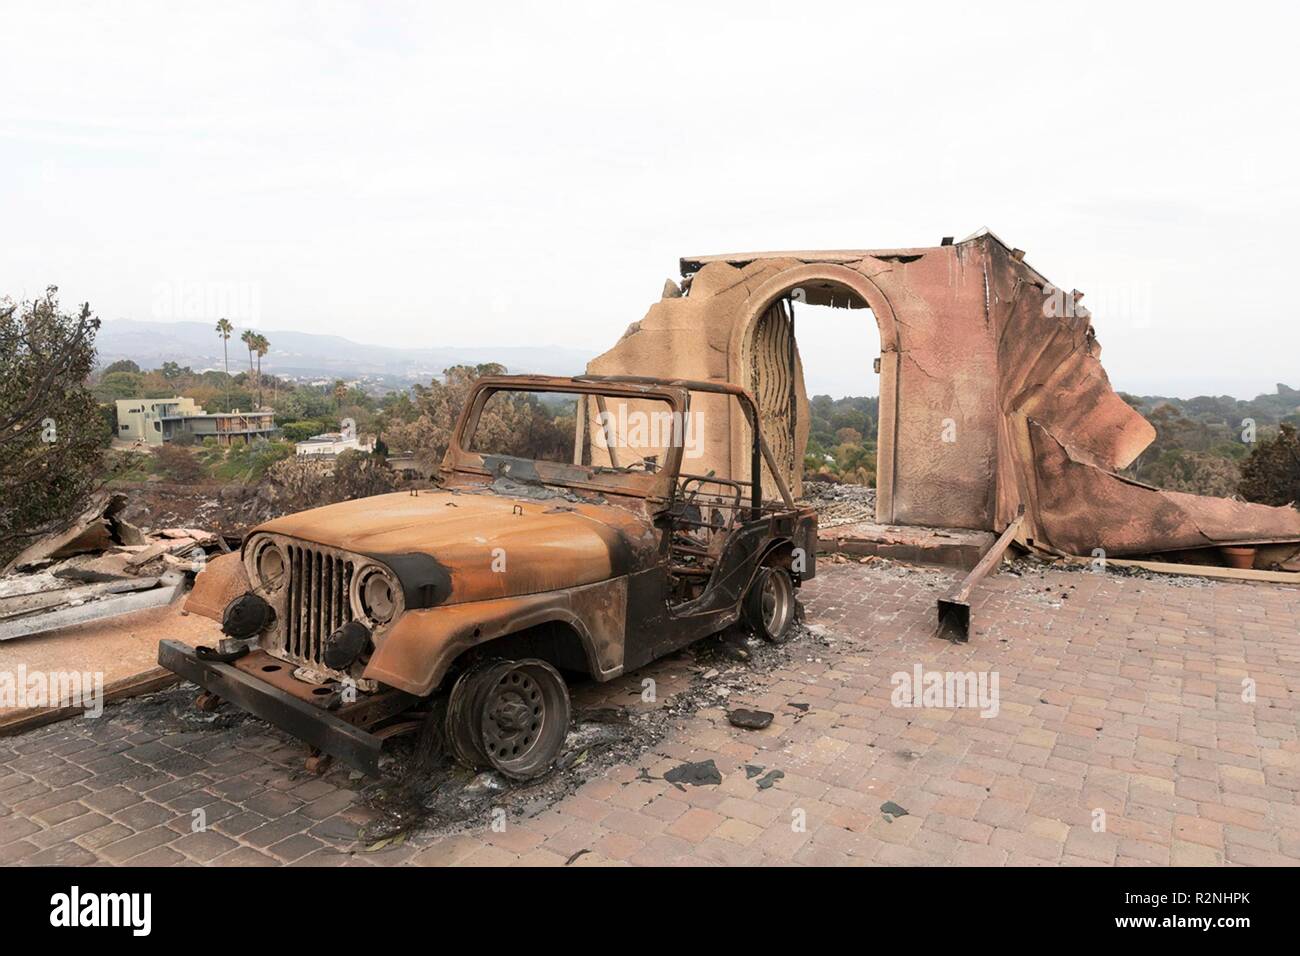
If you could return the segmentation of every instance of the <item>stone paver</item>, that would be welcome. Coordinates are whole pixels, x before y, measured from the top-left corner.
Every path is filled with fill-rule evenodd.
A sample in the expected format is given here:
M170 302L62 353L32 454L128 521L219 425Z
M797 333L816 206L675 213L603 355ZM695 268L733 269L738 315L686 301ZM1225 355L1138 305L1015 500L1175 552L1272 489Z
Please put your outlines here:
M771 710L776 719L762 732L732 728L719 707L684 718L652 751L584 783L578 791L529 817L449 836L421 835L369 853L357 843L358 829L373 818L345 769L318 778L304 773L301 747L268 726L248 723L238 735L217 731L159 734L140 720L72 720L0 742L0 864L431 865L694 865L736 864L879 865L1294 865L1300 861L1300 590L1050 570L999 574L977 591L972 641L953 645L933 636L934 599L954 578L942 571L825 562L804 593L809 620L831 639L797 644L790 665L762 677L728 704ZM924 674L969 674L997 696L993 707L898 706L899 682L919 666ZM680 762L712 759L722 775L721 785L677 787L661 778ZM622 705L640 689L641 674L576 692L584 706ZM887 801L907 813L883 814Z

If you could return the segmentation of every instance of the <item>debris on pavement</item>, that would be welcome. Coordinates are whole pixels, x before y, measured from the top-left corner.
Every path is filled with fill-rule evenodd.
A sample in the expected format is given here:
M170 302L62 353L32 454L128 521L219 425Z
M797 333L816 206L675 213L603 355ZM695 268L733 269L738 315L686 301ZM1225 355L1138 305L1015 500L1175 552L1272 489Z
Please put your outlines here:
M675 786L680 790L685 790L685 785L695 786L716 785L722 783L722 777L712 758L704 761L684 763L667 771L664 776L665 781Z
M881 804L880 810L887 822L892 822L896 818L909 815L908 811L898 804L891 801L887 801Z
M744 729L750 729L759 730L767 728L773 722L774 714L770 712L754 710L743 708L738 708L728 712L728 719L731 725Z
M479 824L493 809L502 808L512 817L531 818L614 766L641 763L640 781L661 779L681 790L721 784L724 775L713 759L681 762L659 776L648 773L646 757L666 757L657 750L659 743L682 726L683 721L715 709L720 722L725 716L725 703L730 694L746 695L763 686L772 672L788 667L810 648L830 639L824 628L820 636L801 623L790 640L780 646L732 632L716 635L660 661L646 671L662 689L672 685L685 673L686 685L665 694L655 706L646 709L605 705L607 698L583 707L584 687L575 688L573 725L553 772L526 783L470 772L439 754L429 739L420 735L396 739L380 777L361 784L361 799L377 816L358 838L365 846L398 832L453 833ZM751 764L745 767L746 777L766 791L784 776L784 771ZM749 659L742 664L731 660L725 646L749 648ZM253 717L236 732L267 728Z

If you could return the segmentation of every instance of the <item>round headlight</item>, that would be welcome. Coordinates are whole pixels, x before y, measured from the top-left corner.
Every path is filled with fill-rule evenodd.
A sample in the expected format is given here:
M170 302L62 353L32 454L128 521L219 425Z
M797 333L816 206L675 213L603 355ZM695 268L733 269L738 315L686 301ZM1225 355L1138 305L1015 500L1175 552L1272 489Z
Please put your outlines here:
M358 595L363 615L376 624L383 624L391 620L397 609L397 594L395 585L386 572L376 567L371 567L364 570L358 587Z
M273 542L267 541L260 546L256 554L255 565L260 584L265 588L273 590L278 588L284 581L285 564L284 555L278 546Z

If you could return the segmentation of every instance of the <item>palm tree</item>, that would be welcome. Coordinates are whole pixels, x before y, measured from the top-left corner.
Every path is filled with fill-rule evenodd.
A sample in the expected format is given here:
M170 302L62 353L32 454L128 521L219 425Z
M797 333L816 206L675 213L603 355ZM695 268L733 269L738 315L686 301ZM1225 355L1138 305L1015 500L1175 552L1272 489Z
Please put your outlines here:
M261 408L262 404L261 369L261 358L266 355L269 350L269 340L263 335L258 333L253 336L253 348L257 355L257 368L256 375L258 408Z
M226 377L226 410L229 411L230 405L230 382L228 356L228 342L233 331L233 325L224 317L217 322L215 329L223 341L223 352Z
M251 388L253 379L254 363L253 357L255 333L250 329L246 329L241 335L240 338L248 350L249 372L249 383Z

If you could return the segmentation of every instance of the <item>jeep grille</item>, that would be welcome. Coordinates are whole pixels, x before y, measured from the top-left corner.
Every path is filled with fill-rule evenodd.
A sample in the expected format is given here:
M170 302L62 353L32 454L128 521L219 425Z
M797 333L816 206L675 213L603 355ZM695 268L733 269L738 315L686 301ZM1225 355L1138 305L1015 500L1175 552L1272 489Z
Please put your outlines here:
M353 559L332 550L299 542L286 545L288 571L284 597L284 627L276 629L280 655L307 666L328 670L322 662L323 642L335 630L353 618L350 597L350 586L355 568Z

